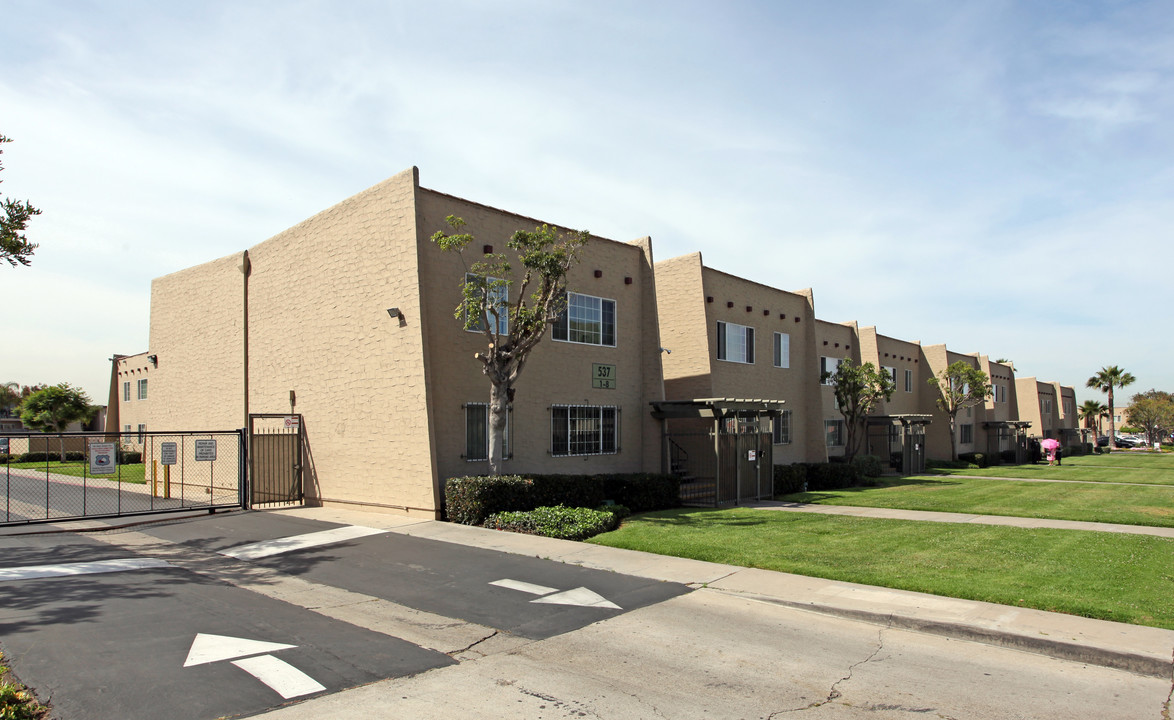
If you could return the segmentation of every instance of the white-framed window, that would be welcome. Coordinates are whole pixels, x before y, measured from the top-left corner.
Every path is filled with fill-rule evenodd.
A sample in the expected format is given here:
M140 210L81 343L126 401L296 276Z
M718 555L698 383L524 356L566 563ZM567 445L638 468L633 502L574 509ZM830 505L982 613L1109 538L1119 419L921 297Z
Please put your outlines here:
M128 403L131 399L131 384L128 380L123 383L123 401Z
M489 459L489 405L485 403L468 403L464 406L466 423L466 447L464 457L466 461L481 461ZM507 421L503 439L503 458L510 458L510 430L512 407L507 413Z
M137 429L137 439L139 444L143 444L145 438L146 426L145 424L138 424Z
M125 426L124 424L124 434L128 435L132 432L132 428L130 424L126 424Z
M792 441L791 431L792 425L792 411L788 409L782 411L780 415L774 419L772 431L772 438L773 444L790 444Z
M882 366L882 371L889 376L892 380L895 388L897 381L897 370L895 367L887 366Z
M1044 398L1044 413L1050 416L1052 413L1052 402L1051 398Z
M962 444L973 444L974 439L973 436L973 424L969 423L959 425L959 442Z
M503 336L508 334L508 321L509 289L507 285L490 285L488 289L488 304L498 309L499 315L496 320L497 334ZM466 330L470 332L482 332L484 328L480 318L466 318ZM465 283L478 283L483 281L490 284L498 280L492 277L484 277L471 273L465 273ZM493 314L487 310L486 316L493 322Z
M905 387L904 386L905 392L913 393L913 371L910 369L905 369L904 373Z
M841 419L837 420L825 420L825 427L826 443L827 447L839 447L844 445L844 421Z
M555 405L551 409L551 453L555 456L570 456L614 454L619 453L619 431L620 411L616 406Z
M717 321L717 354L718 360L750 364L754 364L754 328L726 322Z
M834 374L837 370L842 361L842 359L824 356L820 356L820 363L821 383L828 386L835 385L831 379L823 379L825 374Z
M568 292L567 297L567 307L553 326L552 336L556 340L577 343L616 347L616 301L608 299Z
M144 378L138 380L137 387L137 400L145 400L148 396L148 380Z
M790 341L789 334L776 332L774 335L774 366L780 368L790 368L789 357L789 349Z

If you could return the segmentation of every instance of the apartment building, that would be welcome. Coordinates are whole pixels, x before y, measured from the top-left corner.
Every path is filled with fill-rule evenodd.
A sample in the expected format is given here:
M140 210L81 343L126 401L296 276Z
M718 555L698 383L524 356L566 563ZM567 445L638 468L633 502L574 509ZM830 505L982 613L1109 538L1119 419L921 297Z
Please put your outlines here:
M247 250L156 279L152 284L149 352L114 359L111 396L118 399L115 426L158 429L232 429L245 426L251 413L300 413L306 448L306 494L311 501L438 517L445 478L488 473L487 407L490 385L474 355L485 348L485 335L465 329L455 315L467 266L489 252L508 253L505 243L516 230L532 230L542 222L421 187L417 168L411 168ZM660 470L660 423L650 415L650 402L664 399L651 239L625 243L592 236L569 275L567 320L534 350L518 382L507 426L505 472L590 473ZM450 214L464 219L477 244L465 256L442 252L430 239ZM608 383L595 380L605 369Z

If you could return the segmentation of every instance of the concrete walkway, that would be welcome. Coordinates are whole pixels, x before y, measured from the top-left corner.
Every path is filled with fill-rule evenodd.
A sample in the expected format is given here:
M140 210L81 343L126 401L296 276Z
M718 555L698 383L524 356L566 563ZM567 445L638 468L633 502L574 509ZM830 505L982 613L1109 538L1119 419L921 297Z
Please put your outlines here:
M992 525L1025 528L1044 528L1149 535L1174 539L1174 528L1038 518L911 510L884 508L814 504L776 501L759 501L742 507L771 510L889 519L912 520L947 523Z
M1174 668L1174 631L1035 610L686 559L428 520L420 520L333 508L303 508L279 511L318 520L376 527L405 535L549 559L747 597L762 601L869 622L1014 648L1058 658L1119 669L1150 676L1169 678Z

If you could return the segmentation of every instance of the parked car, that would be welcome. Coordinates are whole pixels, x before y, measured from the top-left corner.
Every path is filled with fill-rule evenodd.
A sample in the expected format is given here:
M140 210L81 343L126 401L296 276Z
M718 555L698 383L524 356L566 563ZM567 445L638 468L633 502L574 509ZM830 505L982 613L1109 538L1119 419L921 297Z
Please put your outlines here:
M1131 437L1121 436L1116 437L1115 447L1120 448L1133 448L1138 447L1144 444L1144 442Z
M1099 436L1096 441L1096 445L1099 447L1108 447L1109 443L1109 439L1107 435Z

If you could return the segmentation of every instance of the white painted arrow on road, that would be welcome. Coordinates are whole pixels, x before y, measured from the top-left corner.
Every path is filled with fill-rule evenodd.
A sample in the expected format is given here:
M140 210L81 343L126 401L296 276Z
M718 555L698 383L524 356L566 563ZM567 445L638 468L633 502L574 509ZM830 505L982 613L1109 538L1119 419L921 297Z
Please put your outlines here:
M267 653L297 647L292 645L201 633L196 635L183 667L192 666L227 660L255 677L286 699L326 690L324 686L293 666Z
M593 591L583 587L560 592L557 589L509 579L490 582L491 585L542 596L530 602L542 604L557 604L575 606L622 609L617 605L607 600Z

